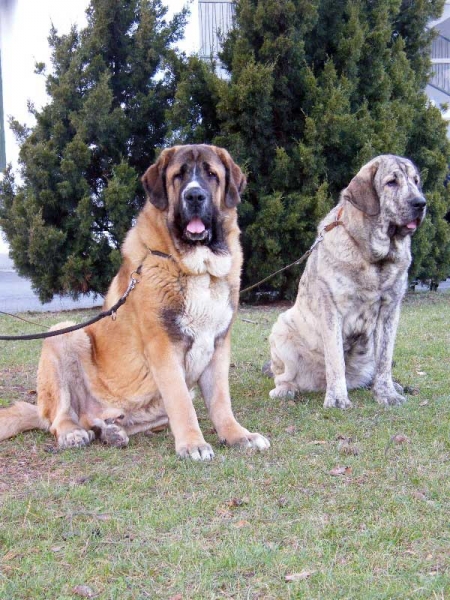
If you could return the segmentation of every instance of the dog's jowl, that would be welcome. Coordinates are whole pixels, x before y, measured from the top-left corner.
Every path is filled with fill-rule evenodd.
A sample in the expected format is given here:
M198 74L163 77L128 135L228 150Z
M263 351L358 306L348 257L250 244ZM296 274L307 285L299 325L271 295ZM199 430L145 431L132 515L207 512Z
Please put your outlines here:
M380 404L393 405L404 402L401 386L392 381L391 366L401 301L407 287L407 273L411 260L411 236L423 221L426 209L426 201L421 191L419 172L410 160L392 155L381 155L366 164L343 191L338 205L323 219L318 228L319 233L336 220L338 225L327 230L308 260L299 284L297 299L293 307L279 316L270 336L271 365L276 387L270 392L272 398L292 395L302 391L326 391L324 406L346 408L350 405L347 389L372 386L374 397Z
M228 379L230 356L230 330L238 305L242 258L236 208L245 185L245 178L226 150L213 146L193 145L172 147L163 151L158 161L147 170L142 179L147 196L147 202L122 246L123 262L107 293L104 309L112 307L124 293L134 272L139 282L118 312L116 320L106 319L75 332L47 339L44 343L38 371L38 397L37 408L22 401L0 412L0 440L30 428L45 428L54 433L61 448L84 446L97 437L106 443L121 446L128 444L128 435L142 431L154 431L169 425L173 433L177 455L205 461L213 457L213 451L202 435L192 401L192 389L198 384L219 439L228 444L263 450L269 446L268 439L257 433L251 433L237 422L232 412Z

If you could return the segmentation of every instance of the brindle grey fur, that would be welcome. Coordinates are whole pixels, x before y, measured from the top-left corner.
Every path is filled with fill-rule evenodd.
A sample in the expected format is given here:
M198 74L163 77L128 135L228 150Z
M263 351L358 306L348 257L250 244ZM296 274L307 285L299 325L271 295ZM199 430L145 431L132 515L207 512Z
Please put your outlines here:
M404 402L401 387L393 383L391 367L401 301L407 286L407 272L411 261L410 244L411 233L424 220L426 203L421 191L419 174L415 166L407 159L392 155L380 155L365 165L341 194L340 203L319 223L318 232L337 219L340 210L342 224L327 232L308 260L299 284L297 299L293 307L279 316L270 336L271 364L276 387L270 393L271 398L291 396L298 392L326 390L324 406L344 408L351 406L346 389L371 386L376 400L383 405L395 405Z

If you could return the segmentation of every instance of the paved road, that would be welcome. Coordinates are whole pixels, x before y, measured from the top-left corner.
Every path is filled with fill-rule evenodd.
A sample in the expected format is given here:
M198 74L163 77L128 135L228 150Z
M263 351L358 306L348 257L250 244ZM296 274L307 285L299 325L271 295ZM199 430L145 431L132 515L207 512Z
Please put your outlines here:
M96 300L92 295L83 297L76 302L68 298L62 298L58 297L49 303L42 304L37 296L33 291L29 280L21 277L14 271L10 268L2 269L0 264L0 311L15 313L22 312L39 312L69 310L80 308L85 308L98 307L102 305L102 299L99 295ZM450 290L450 279L439 284L439 291ZM426 291L427 287L417 286L415 291Z
M24 312L39 312L69 310L80 308L89 308L95 306L101 306L103 299L99 296L95 300L92 295L83 297L78 301L74 301L68 298L55 297L50 303L42 304L37 295L33 292L29 280L21 277L13 270L4 270L0 269L0 311L13 313Z

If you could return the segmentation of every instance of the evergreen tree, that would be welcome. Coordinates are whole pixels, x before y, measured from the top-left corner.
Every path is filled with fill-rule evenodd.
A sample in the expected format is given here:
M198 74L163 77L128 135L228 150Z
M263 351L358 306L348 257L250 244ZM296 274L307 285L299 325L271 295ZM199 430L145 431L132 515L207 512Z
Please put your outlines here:
M423 91L430 74L430 43L433 35L425 28L428 22L442 11L443 1L380 0L374 3L364 0L237 0L235 26L225 43L221 58L230 74L229 82L216 85L210 73L206 100L209 106L214 100L212 89L218 98L214 121L208 121L208 113L197 103L196 118L189 122L189 137L195 138L196 130L211 136L208 140L227 146L237 160L246 167L249 183L240 214L246 260L244 264L244 283L254 282L301 256L314 240L317 222L337 201L340 192L364 163L379 153L393 153L410 157L422 169L429 206L427 222L413 241L414 264L410 274L422 278L443 278L450 270L450 228L443 218L449 207L444 182L450 152L445 123L439 109L431 106ZM283 295L294 296L300 271L292 269L273 279L270 285ZM186 78L182 91L184 107L193 98L195 89ZM176 104L182 106L179 89ZM178 133L184 131L178 122Z
M52 52L52 69L45 79L50 102L41 110L31 109L37 124L29 130L14 120L12 126L21 145L20 158L22 184L16 183L11 169L7 170L0 191L0 223L10 244L12 257L19 272L30 278L42 301L50 300L55 293L75 296L90 291L103 294L120 262L120 244L144 198L139 178L155 157L155 150L164 143L167 128L165 114L173 100L176 87L176 77L183 65L172 45L182 36L185 19L184 11L168 23L165 18L166 9L160 0L91 0L87 11L88 25L82 32L73 27L69 34L60 36L55 29L51 30L49 41ZM45 75L45 64L36 64L37 71Z

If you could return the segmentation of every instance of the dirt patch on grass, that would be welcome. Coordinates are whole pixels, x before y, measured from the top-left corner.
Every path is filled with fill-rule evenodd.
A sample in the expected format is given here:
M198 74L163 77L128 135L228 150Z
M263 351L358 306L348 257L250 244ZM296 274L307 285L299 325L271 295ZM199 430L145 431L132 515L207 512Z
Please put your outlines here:
M21 400L35 403L36 395L36 369L32 366L26 365L24 366L4 367L0 369L0 406L5 406L16 400Z
M27 493L27 488L39 482L55 480L59 482L67 482L77 476L71 464L70 476L67 467L61 467L59 456L51 456L54 448L51 442L39 448L30 439L24 440L23 445L16 441L2 442L0 472L0 497L11 493L15 496L20 496Z

